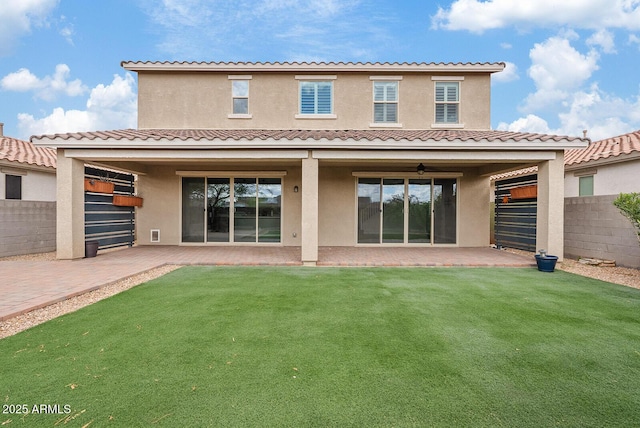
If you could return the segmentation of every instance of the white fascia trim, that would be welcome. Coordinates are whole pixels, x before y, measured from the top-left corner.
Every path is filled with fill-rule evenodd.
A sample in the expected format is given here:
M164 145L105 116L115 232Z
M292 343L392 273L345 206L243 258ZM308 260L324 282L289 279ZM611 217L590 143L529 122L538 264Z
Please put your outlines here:
M186 150L207 150L213 153L220 152L226 149L247 150L251 153L256 153L256 149L270 154L272 149L284 149L305 151L312 149L351 149L360 150L364 149L391 150L432 150L463 151L475 150L498 151L512 150L521 151L561 151L572 148L586 148L588 143L580 141L532 141L512 142L497 141L485 139L477 141L459 140L426 140L420 141L398 140L371 140L311 139L307 140L298 138L289 140L269 139L252 141L244 140L220 140L188 139L184 140L163 138L158 140L118 140L114 139L86 140L63 140L58 143L54 140L44 139L34 142L36 146L41 146L68 149L97 149L102 153L114 149L121 149L125 152L130 149L176 150L180 152Z
M464 81L464 76L432 76L431 79L433 81Z
M474 151L476 152L462 151L455 152L440 150L442 151L405 151L397 150L392 152L388 151L364 150L314 150L312 157L321 160L414 160L418 159L424 161L438 160L445 161L460 161L464 160L474 162L506 162L519 161L536 162L556 159L556 153L549 151L538 152L516 151Z
M372 171L354 171L351 176L366 178L458 178L463 176L463 172L431 172L425 171L424 175L416 172L410 172L396 171L398 172L382 171L378 172Z
M224 171L218 170L210 171L200 170L196 171L192 170L178 170L174 174L184 177L210 177L219 178L232 177L249 178L253 177L264 178L280 178L287 175L287 171L257 170L244 170Z
M28 175L28 171L23 169L18 169L1 167L0 170L1 173L8 175L20 176L24 176Z
M403 80L403 76L371 76L368 78L372 81L399 81Z
M295 75L295 80L312 81L320 81L333 80L337 80L337 75Z
M178 160L219 159L244 160L253 159L280 160L303 159L308 158L309 153L308 150L265 150L245 147L245 150L228 150L222 149L218 150L204 149L201 146L198 150L190 149L186 150L180 149L157 149L149 150L107 149L108 150L82 148L78 149L66 149L64 155L68 158L95 159L108 160L134 161L155 160L169 160L174 159Z

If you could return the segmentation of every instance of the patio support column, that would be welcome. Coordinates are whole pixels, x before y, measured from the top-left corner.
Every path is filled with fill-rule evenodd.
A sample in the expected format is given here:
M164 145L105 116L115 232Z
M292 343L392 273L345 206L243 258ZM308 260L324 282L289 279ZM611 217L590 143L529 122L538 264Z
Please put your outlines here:
M83 258L85 254L84 231L84 162L77 159L65 157L63 149L57 149L57 215L56 231L57 259L74 259Z
M311 157L311 150L308 158L302 160L302 167L301 196L302 208L301 218L302 222L301 233L301 249L303 265L315 266L318 259L318 160Z
M536 245L536 250L546 249L548 254L558 256L560 261L563 259L564 247L564 156L563 152L556 152L556 158L553 160L545 161L538 164L538 193L537 200Z

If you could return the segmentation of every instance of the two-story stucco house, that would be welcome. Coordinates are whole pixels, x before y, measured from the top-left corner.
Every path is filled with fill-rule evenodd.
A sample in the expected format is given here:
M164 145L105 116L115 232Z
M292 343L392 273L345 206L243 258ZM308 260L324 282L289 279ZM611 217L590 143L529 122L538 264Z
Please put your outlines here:
M138 173L138 189L144 196L144 206L137 209L138 245L276 245L301 247L302 263L313 265L317 260L319 246L434 246L482 247L489 246L489 177L495 173L535 165L539 167L538 247L563 256L563 150L587 146L587 140L558 136L494 131L490 129L491 75L504 69L504 63L395 63L245 63L123 62L122 67L138 74L138 129L66 134L33 137L35 144L58 147L58 258L76 258L84 256L82 189L82 168L86 161Z

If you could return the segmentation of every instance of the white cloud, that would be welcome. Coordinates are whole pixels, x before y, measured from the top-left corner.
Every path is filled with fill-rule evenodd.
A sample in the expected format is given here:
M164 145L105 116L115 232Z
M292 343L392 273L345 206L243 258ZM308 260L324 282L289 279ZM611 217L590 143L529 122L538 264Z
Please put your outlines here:
M601 29L595 33L587 39L587 44L591 46L597 46L601 48L604 53L611 54L616 53L614 38L613 33L605 29Z
M639 37L634 34L630 34L628 39L628 43L630 44L634 44L638 45L639 50L640 48L640 37Z
M537 91L528 96L522 109L523 111L538 110L565 100L571 92L581 87L592 75L598 68L599 55L594 49L584 55L571 46L569 40L558 36L549 38L543 43L535 44L530 53L532 64L528 70L529 77L534 81Z
M30 114L22 113L18 115L18 125L21 135L26 136L44 134L76 132L112 129L135 128L137 120L137 98L135 88L135 81L131 73L124 76L114 75L113 81L108 85L101 84L92 89L90 96L86 104L86 110L65 110L59 107L54 109L50 115L40 118L36 118Z
M519 79L518 70L516 64L509 62L505 62L505 67L503 71L492 75L492 82L500 82L498 83L514 81Z
M590 88L584 91L577 91L569 96L567 108L558 114L559 124L557 128L552 129L545 120L534 114L529 114L510 123L501 122L498 126L498 130L506 130L514 132L525 132L548 133L561 135L582 136L582 130L588 130L588 137L594 141L629 132L640 127L640 92L635 98L623 99L604 92L594 83Z
M41 79L34 75L30 70L23 68L13 73L8 74L0 80L0 88L7 91L26 92L33 91L36 97L48 101L54 100L59 93L71 97L80 96L86 93L88 89L78 78L69 82L70 68L65 64L58 64L53 75L45 77Z
M30 33L33 26L41 26L46 25L46 21L50 14L58 4L60 0L1 0L0 5L0 55L5 55L11 52L15 47L18 40L25 35Z
M640 2L636 0L548 0L524 1L502 0L455 0L448 9L439 8L437 14L432 17L432 27L450 30L466 30L479 33L492 29L511 27L522 29L543 27L570 26L576 28L596 29L605 28L623 28L631 30L640 29Z
M551 131L546 121L538 116L533 114L526 115L526 117L520 118L509 124L502 122L498 125L498 130L514 132L548 133L552 132Z
M622 98L601 90L597 83L590 82L594 72L598 69L599 54L595 47L600 47L603 51L607 49L609 36L604 32L599 31L590 38L592 47L587 53L581 53L571 45L570 41L576 38L575 32L566 32L535 45L530 52L531 65L527 72L535 85L536 91L528 95L519 109L524 115L510 123L503 122L498 125L498 129L516 132L530 132L577 136L582 136L582 130L588 130L590 139L597 140L621 134L640 128L640 86L636 95L629 98ZM545 119L534 113L538 111L543 112ZM549 122L557 123L550 126Z

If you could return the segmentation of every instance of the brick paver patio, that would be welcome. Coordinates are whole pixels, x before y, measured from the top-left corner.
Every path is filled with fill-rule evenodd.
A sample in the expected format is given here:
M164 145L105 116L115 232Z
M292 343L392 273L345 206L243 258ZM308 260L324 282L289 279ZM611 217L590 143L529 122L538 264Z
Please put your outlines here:
M97 257L72 261L0 261L0 320L7 319L99 288L120 280L167 264L190 265L244 265L295 266L300 265L301 251L299 247L261 246L212 247L194 246L141 246L116 251L100 252ZM318 266L500 266L521 267L532 266L531 258L489 248L436 248L320 247Z

